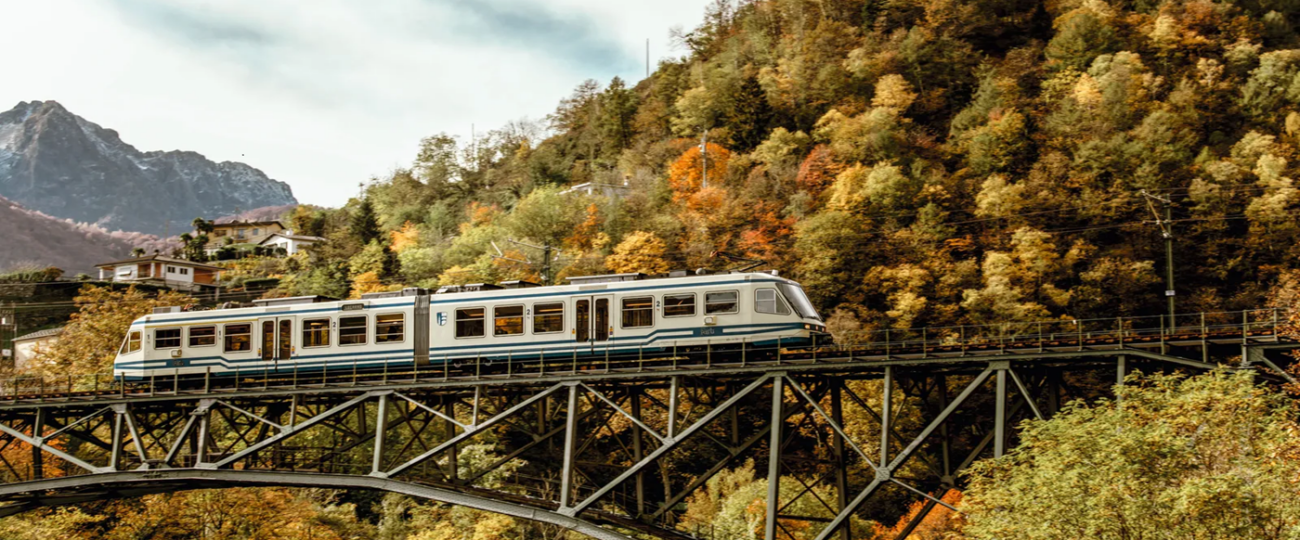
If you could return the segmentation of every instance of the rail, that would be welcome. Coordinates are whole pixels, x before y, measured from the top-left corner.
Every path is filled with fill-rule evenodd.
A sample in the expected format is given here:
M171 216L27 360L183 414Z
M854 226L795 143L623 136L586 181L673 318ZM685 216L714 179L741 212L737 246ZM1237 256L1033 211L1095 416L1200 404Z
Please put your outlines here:
M1279 308L1224 312L1209 312L1181 315L1078 319L876 330L850 333L834 343L801 343L797 348L781 343L764 347L729 341L689 347L675 345L616 352L594 349L592 353L567 352L507 351L470 359L440 359L434 354L428 366L410 365L409 355L386 359L408 364L400 368L361 369L345 360L327 371L292 368L245 370L217 373L154 375L144 380L129 380L109 374L73 375L30 375L0 380L0 404L55 399L84 400L116 395L122 397L207 394L264 390L327 388L463 380L540 378L545 376L624 372L675 371L721 367L764 367L794 363L836 363L885 361L901 359L976 358L1013 354L1064 353L1099 348L1188 347L1230 343L1297 342L1287 329Z

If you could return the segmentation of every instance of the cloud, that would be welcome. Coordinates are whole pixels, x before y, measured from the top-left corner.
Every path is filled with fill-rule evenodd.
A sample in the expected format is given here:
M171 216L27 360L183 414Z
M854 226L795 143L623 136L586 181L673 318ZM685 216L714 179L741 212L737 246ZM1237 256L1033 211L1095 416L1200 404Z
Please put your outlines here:
M616 75L635 82L643 75L644 39L653 37L656 57L668 53L663 43L669 26L692 26L702 13L704 0L369 0L65 0L58 2L7 2L0 13L13 22L0 36L0 49L23 52L6 57L6 84L0 86L0 111L19 101L53 99L94 122L118 130L124 140L144 150L191 149L214 159L246 162L291 185L301 201L336 206L355 193L358 182L410 163L420 138L440 132L468 135L472 123L482 132L523 117L542 118L584 78L606 81Z

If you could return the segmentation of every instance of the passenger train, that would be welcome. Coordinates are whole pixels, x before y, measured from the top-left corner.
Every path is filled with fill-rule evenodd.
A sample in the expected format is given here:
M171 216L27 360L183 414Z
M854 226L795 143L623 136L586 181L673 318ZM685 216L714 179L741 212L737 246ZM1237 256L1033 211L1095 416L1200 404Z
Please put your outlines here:
M397 369L515 357L602 357L632 352L768 346L796 347L829 340L824 323L797 282L769 273L748 272L698 275L676 272L661 277L627 274L570 278L566 285L540 286L524 282L444 287L431 295L424 288L366 295L356 300L335 300L313 297L258 300L253 307L194 311L163 307L133 322L114 362L114 376L135 380L152 376L225 375L345 370Z

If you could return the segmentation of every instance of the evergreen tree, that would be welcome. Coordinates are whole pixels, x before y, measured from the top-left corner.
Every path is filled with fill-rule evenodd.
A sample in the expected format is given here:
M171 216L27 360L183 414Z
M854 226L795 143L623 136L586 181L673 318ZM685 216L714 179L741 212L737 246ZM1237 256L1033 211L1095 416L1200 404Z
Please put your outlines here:
M737 152L747 152L758 146L767 138L773 117L773 111L761 86L756 77L746 77L739 87L727 122L732 130L732 141Z
M363 245L379 239L382 235L377 216L369 198L363 198L351 219L349 231L352 237Z

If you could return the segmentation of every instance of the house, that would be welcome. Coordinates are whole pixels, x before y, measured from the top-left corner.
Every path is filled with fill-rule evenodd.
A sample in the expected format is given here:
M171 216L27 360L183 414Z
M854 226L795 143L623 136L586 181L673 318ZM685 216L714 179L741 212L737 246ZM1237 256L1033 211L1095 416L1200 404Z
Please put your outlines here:
M223 268L216 266L154 254L147 256L99 264L99 279L122 283L134 283L158 285L185 291L199 291L216 288Z
M594 182L589 182L575 185L562 191L561 194L583 194L591 196L602 196L608 198L622 198L631 193L631 189L627 185L626 180L623 185Z
M64 327L58 327L34 332L17 337L13 339L14 367L20 371L30 366L31 361L41 349L53 345L64 331Z
M279 221L271 220L269 221L236 221L214 224L213 230L209 235L210 241L206 248L209 252L213 252L228 244L257 244L274 234L286 231L285 227Z
M263 240L258 244L265 248L282 248L287 255L293 255L299 252L303 248L325 240L321 237L300 235L295 235L292 231L276 232Z

